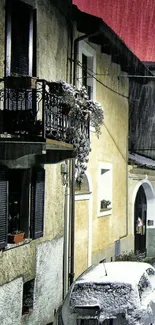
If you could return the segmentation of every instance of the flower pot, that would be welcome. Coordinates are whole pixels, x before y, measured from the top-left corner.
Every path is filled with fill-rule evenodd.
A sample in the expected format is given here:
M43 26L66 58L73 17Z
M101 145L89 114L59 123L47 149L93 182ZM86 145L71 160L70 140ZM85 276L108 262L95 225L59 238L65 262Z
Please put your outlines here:
M8 243L18 243L23 241L24 239L25 232L24 234L24 232L20 232L15 234L9 233L8 236Z

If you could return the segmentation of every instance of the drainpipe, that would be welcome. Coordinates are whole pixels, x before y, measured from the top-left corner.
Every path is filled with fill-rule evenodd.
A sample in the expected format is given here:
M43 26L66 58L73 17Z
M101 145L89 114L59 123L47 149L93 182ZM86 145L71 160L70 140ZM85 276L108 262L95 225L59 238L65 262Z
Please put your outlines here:
M128 143L129 139L127 135L127 141L126 156L126 233L118 239L120 239L120 240L128 236Z
M75 186L74 182L75 176L75 158L73 158L71 162L71 180L70 185L71 195L70 200L71 198L70 206L71 210L70 221L70 273L69 275L70 285L73 283L74 279L74 268L75 254L75 250L74 246L75 242ZM100 33L100 31L99 31L92 34L86 34L79 37L74 40L74 58L73 77L73 84L76 88L77 84L77 72L78 52L78 46L79 42L88 38L89 37L94 36Z
M68 281L69 267L69 262L68 258L69 256L69 209L70 197L69 178L69 173L68 175L69 169L69 162L68 160L65 162L66 166L66 180L65 191L65 195L64 214L64 244L63 269L63 299L64 299L68 291L69 285Z

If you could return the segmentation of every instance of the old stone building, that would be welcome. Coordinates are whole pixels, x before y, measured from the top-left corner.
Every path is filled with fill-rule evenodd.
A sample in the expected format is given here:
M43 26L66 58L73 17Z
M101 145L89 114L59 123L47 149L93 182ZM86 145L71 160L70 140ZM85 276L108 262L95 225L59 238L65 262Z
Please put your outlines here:
M61 303L70 283L80 273L90 265L103 259L112 260L124 250L130 250L132 235L128 230L127 203L128 176L127 172L128 152L128 135L129 85L128 78L119 78L123 72L126 76L130 69L131 73L147 74L147 70L144 66L119 39L116 35L101 19L81 12L70 1L38 0L0 0L0 144L0 288L0 324L47 325L53 321L55 311ZM71 122L70 115L65 114L57 95L53 81L63 80L78 87L85 85L90 100L98 101L104 109L104 121L99 138L96 137L94 125L90 125L91 152L87 170L85 173L83 183L80 189L74 181L74 161L75 155L72 143L67 142L67 130ZM83 131L89 139L89 118L87 123L82 119Z
M0 319L0 324L48 324L53 320L54 310L57 309L62 300L63 284L63 244L64 214L64 189L62 185L60 164L58 162L73 156L72 145L67 144L63 141L52 140L47 134L47 127L56 131L62 136L61 112L51 110L51 94L48 82L62 79L68 81L70 74L69 63L68 59L70 54L70 30L68 26L67 15L70 8L70 1L65 1L62 12L61 3L47 0L39 1L19 1L1 0L0 5L0 113L0 164L0 249L0 302L1 306ZM47 125L48 119L52 119L51 124ZM60 126L57 117L59 113Z

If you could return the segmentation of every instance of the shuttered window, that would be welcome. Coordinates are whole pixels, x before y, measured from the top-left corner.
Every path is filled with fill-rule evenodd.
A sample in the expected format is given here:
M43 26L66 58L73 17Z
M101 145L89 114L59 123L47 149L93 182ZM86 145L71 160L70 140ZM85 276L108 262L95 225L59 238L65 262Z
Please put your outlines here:
M31 190L31 237L35 239L40 237L43 236L44 216L44 205L45 185L45 170L42 168L38 168L33 171L32 183Z
M11 45L11 51L13 55L11 57L11 72L24 75L28 75L29 71L28 72L29 60L29 32L30 14L30 10L28 6L21 2L19 2L19 3L13 6L12 7L12 16L11 14L12 24Z
M44 203L45 181L45 170L42 168L33 169L32 173L32 179L30 179L30 174L31 174L29 170L7 170L0 166L0 249L4 248L7 244L8 236L8 218L12 214L8 206L11 208L10 203L16 201L16 213L19 214L19 218L17 226L17 229L11 229L10 218L9 219L9 230L11 233L15 230L20 231L24 231L25 235L25 238L31 237L31 238L35 239L43 236L44 216ZM31 201L29 207L29 198L31 194ZM29 192L30 188L29 183L31 183L31 192ZM30 227L30 233L28 232Z
M6 5L6 77L12 74L19 75L27 75L31 76L35 74L36 68L34 67L35 63L34 61L36 58L36 11L29 5L19 0L7 0Z
M0 171L0 249L4 248L7 244L7 224L8 206L8 184L6 170L1 168Z

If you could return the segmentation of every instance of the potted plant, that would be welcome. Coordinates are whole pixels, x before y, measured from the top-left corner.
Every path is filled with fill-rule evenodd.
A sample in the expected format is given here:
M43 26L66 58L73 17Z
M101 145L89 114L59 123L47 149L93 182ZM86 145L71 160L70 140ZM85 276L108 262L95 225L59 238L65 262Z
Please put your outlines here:
M18 243L24 241L24 239L25 233L21 231L14 231L16 232L9 233L8 236L8 243Z
M108 209L108 206L112 203L108 200L103 199L102 201L101 199L101 210Z

